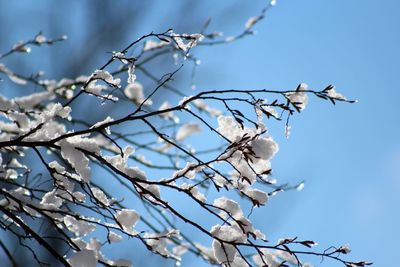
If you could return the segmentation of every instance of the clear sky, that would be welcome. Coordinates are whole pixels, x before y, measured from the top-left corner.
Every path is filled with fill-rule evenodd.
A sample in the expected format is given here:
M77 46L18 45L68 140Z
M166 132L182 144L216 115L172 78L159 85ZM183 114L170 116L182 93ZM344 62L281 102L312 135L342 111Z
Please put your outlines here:
M339 104L333 107L330 103L312 99L304 112L291 120L292 133L289 139L285 139L283 126L275 126L269 129L281 146L279 153L273 161L274 176L283 182L297 182L306 179L306 186L303 192L287 192L272 199L262 212L257 212L253 218L259 228L263 229L270 240L296 235L304 239L313 239L324 247L349 243L352 249L351 259L363 259L375 262L375 266L396 267L396 258L400 236L400 149L399 88L400 66L400 0L335 0L331 1L311 0L281 0L267 15L266 19L256 26L257 35L229 45L200 50L197 55L203 60L196 77L197 87L201 89L222 88L256 88L291 89L301 82L307 83L311 88L320 89L331 83L347 97L359 100L357 104ZM51 32L56 36L65 34L69 36L69 49L83 37L79 30L79 22L84 12L79 11L79 1L73 1L60 7L53 3L51 7L48 1L35 2L23 1L16 3L0 0L0 8L9 7L0 20L0 47L2 51L16 41L33 36L38 30L49 31L51 22L60 25ZM214 17L211 29L224 31L228 35L243 27L248 17L258 14L265 1L204 0L193 9L188 5L186 11L198 20L203 21L208 17ZM162 30L178 23L176 18L167 16L169 10L173 10L179 1L153 1L142 20L140 30L120 41L120 47L131 39L153 30ZM122 1L116 5L116 10L129 2ZM47 67L42 61L37 65ZM314 260L317 267L319 259ZM186 13L185 19L191 19Z
M353 257L375 261L377 266L397 266L393 256L397 254L400 219L400 126L398 99L400 95L398 83L400 67L400 15L400 1L312 1L280 1L276 7L258 29L258 36L246 40L234 47L227 47L214 54L221 56L230 55L230 60L224 69L216 67L215 71L235 74L220 82L228 86L243 88L254 87L292 88L297 82L306 82L313 88L320 88L332 82L339 91L348 96L359 100L359 104L331 106L314 100L301 116L292 121L292 134L289 141L279 137L281 149L273 164L276 176L288 179L300 177L308 182L303 193L291 193L272 200L266 214L259 215L259 219L273 229L272 236L299 234L303 237L314 238L325 245L344 242L350 244L353 249ZM217 64L218 59L214 59L209 65ZM283 136L278 132L275 137Z

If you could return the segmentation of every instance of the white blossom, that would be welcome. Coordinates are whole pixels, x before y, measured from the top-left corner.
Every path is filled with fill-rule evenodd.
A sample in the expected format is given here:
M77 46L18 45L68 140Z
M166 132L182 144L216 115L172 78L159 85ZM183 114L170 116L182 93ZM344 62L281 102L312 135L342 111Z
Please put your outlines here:
M339 247L338 251L339 251L344 254L347 254L351 252L350 246L346 244L347 245L343 245Z
M65 159L72 165L83 181L88 182L89 182L91 176L89 164L89 160L85 155L85 154L77 149L74 145L69 142L65 140L60 141L61 149L61 154L64 159Z
M138 221L140 217L138 213L136 211L127 209L122 209L117 212L115 216L117 222L121 225L122 229L132 234L136 234L135 230L134 232L133 230L134 225L135 226Z
M204 36L201 34L179 34L181 35L176 34L172 34L173 37L177 44L178 48L186 52L195 46L204 39Z
M215 256L212 248L204 246L198 243L195 243L196 248L201 252L201 256L206 260L213 264L217 263L217 260Z
M47 38L41 33L37 34L35 37L35 41L40 44L45 43L47 40Z
M305 185L305 184L306 183L302 182L296 186L296 190L298 191L302 191L304 189Z
M102 91L107 89L107 86L106 86L102 84L97 84L97 82L96 81L92 81L83 89L86 91L94 95L98 96L102 96Z
M212 244L214 255L218 263L223 264L225 264L229 266L234 260L237 253L237 249L232 245L225 243L220 243L219 241L215 240L214 240Z
M201 129L198 124L194 123L186 123L188 124L184 124L178 131L176 135L176 139L177 141L181 141L187 138L193 134L197 132L201 132Z
M108 115L105 119L94 124L91 128L97 128L101 126L110 122L114 121L114 119L109 116Z
M270 267L277 267L281 266L281 262L272 254L271 254L269 250L265 249L261 249L262 255L259 254L255 254L252 258L255 263L258 267L263 267L266 265Z
M96 200L103 204L103 205L108 206L110 205L110 202L105 193L99 188L95 187L91 187L91 189Z
M184 243L184 244L176 246L172 249L172 253L176 256L180 257L181 256L187 252L189 248L190 244L186 243Z
M124 259L119 259L115 260L107 260L107 263L112 266L124 267L128 267L132 266L132 262L130 260Z
M178 231L174 229L172 230L166 231L159 233L145 233L144 237L145 239L146 244L151 247L152 250L162 255L167 256L171 255L171 251L168 251L167 244L167 237L175 237L180 238L179 231Z
M160 48L169 44L169 42L163 41L158 42L151 40L149 40L145 42L143 50L146 51L152 50Z
M57 195L58 190L54 189L51 191L46 193L43 197L40 203L48 208L59 208L63 203L63 199L58 196Z
M246 237L241 230L235 227L227 225L222 225L216 224L218 225L213 226L210 232L212 235L224 241L231 242L245 242L246 238Z
M197 187L190 185L186 183L185 183L180 186L181 190L182 189L188 190L189 189L190 194L195 198L201 202L206 202L207 199L206 198L199 190Z
M77 219L67 214L64 218L64 223L68 229L70 231L74 233L76 237L84 236L91 232L95 230L96 226L92 223L90 223L82 219Z
M95 251L86 249L82 249L84 250L79 251L69 259L69 261L72 266L73 267L96 267L97 265L98 259L97 259Z
M73 198L80 202L83 202L81 203L85 202L86 196L84 193L80 192L76 191L78 192L73 192L72 194Z
M26 80L19 77L15 74L3 64L1 62L0 64L0 72L1 72L7 75L10 80L17 84L23 85L27 84L27 82Z
M273 117L278 118L279 118L279 115L277 111L273 107L269 106L263 106L262 108L267 112L273 116Z
M299 89L295 92L291 92L286 94L286 96L291 103L296 106L299 107L300 110L303 110L306 106L308 103L308 97L306 93L307 92L303 92L308 89L308 85L303 83L301 85L300 83Z
M197 172L201 170L201 167L197 167L196 168L197 164L193 162L187 162L185 167L181 169L176 171L172 176L174 178L182 176L188 177L190 179L194 179L196 175Z
M230 265L232 266L230 267L249 267L249 266L244 259L241 256L237 256L237 254L233 260Z
M255 157L258 158L265 160L270 160L278 151L278 144L270 137L262 137L257 139L256 139L251 142L251 146L253 150L255 153Z
M174 121L175 123L179 123L179 117L175 116L173 112L171 111L167 111L169 112L164 112L159 115L162 117L162 118ZM164 101L159 108L160 111L166 110L171 108L172 107L168 101Z
M194 106L195 106L201 111L207 112L210 116L215 117L215 116L219 116L223 113L221 111L215 108L213 108L207 105L204 101L200 99L197 99L192 102Z
M242 217L243 217L243 213L238 203L232 200L225 197L220 197L214 201L213 206L217 207L225 211L230 213L233 218L238 219Z
M110 231L108 234L108 240L112 243L118 242L122 240L122 236L115 233L116 232Z
M250 129L246 127L242 129L240 125L236 122L234 118L229 116L222 116L222 115L218 117L218 127L217 129L221 134L227 138L232 142L236 142L238 141L246 134L250 136L253 136L257 134L257 131L254 129Z
M344 96L340 93L336 92L335 87L332 87L327 91L329 96L336 99L342 100L346 100L346 97Z
M132 62L130 65L129 63L128 70L128 81L127 79L128 84L132 84L134 83L136 79L136 75L134 74L135 68L135 66Z
M257 22L259 19L259 17L250 17L246 23L245 26L246 29L249 29L253 27L256 22L257 24Z
M109 84L116 87L119 87L120 83L120 79L119 78L115 79L114 78L108 71L102 70L95 70L95 71L92 75L93 78L95 79L99 79L103 80Z
M134 82L129 84L125 87L124 92L127 98L131 100L135 103L139 105L139 104L143 103L146 99L144 92L143 86L138 82ZM146 105L151 105L152 103L151 99L149 99L143 104Z
M13 47L13 50L20 52L26 53L30 53L31 52L31 48L25 45L23 41L21 41L17 42Z
M268 200L268 194L265 192L258 189L246 188L244 191L248 197L249 196L257 205L264 205Z

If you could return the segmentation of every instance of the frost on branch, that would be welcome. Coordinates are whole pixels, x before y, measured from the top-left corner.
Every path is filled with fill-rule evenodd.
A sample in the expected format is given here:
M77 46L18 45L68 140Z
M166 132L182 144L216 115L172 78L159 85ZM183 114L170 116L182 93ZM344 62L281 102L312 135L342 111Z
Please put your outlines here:
M0 198L1 225L9 237L13 237L22 249L35 245L35 250L28 250L38 265L43 265L40 249L47 251L56 261L65 266L131 266L135 258L121 259L109 252L111 246L136 251L140 247L178 264L185 263L185 254L192 254L211 264L226 266L305 266L303 255L312 255L337 261L347 266L366 266L369 262L352 262L342 259L341 255L350 253L350 249L345 245L318 251L314 249L315 241L290 238L280 240L277 244L269 242L259 223L252 221L250 215L266 204L281 191L303 188L303 181L293 185L279 183L270 177L274 157L280 148L269 132L269 120L286 120L286 129L290 117L304 110L311 96L334 102L351 102L330 85L321 90L310 89L303 83L289 90L250 89L246 90L236 89L199 91L188 97L186 87L175 83L178 72L185 73L187 65L197 66L199 61L193 52L200 46L226 44L226 40L205 27L201 33L181 34L169 30L142 36L119 51L114 51L108 61L90 74L58 80L48 80L39 75L26 77L0 63L0 73L19 85L26 86L26 94L10 98L0 96ZM50 44L54 41L40 33L31 41L20 43L0 57L10 57L15 53L27 52L29 45ZM272 1L259 14L248 21L243 32L231 38L229 42L252 34L252 28L264 18L265 12L276 3ZM167 56L170 63L162 76L148 67L151 61ZM88 105L93 114L82 114L80 105ZM53 249L53 239L60 242L62 249ZM197 239L201 234L203 238L204 245ZM194 213L187 212L188 206Z

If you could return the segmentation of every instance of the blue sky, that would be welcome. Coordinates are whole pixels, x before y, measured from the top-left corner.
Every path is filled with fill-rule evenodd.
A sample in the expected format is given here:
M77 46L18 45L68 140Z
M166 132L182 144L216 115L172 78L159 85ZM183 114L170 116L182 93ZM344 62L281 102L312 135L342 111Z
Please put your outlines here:
M259 87L267 86L289 88L298 82L305 82L315 89L330 83L335 84L338 90L348 96L360 100L356 105L339 105L334 108L326 103L312 102L302 115L292 121L293 130L290 139L280 141L281 152L274 162L276 173L283 178L301 177L307 180L307 186L303 193L288 194L270 202L271 213L276 214L284 208L291 210L281 217L283 224L274 223L276 232L285 233L301 233L301 237L314 237L322 244L346 242L353 248L353 257L364 258L376 262L376 266L396 266L392 260L400 233L396 226L399 225L400 154L399 115L397 100L400 95L397 82L400 61L398 51L400 34L398 30L400 5L395 1L281 1L258 30L254 43L248 40L248 53L236 53L237 57L230 67L237 70L239 61L251 78L243 79L247 75L235 76L239 80L229 81L240 87L250 86Z
M377 266L397 266L392 257L396 254L400 232L397 227L400 223L400 213L398 207L400 199L400 122L398 76L400 68L400 54L398 50L400 43L400 2L394 1L280 1L257 28L257 35L232 45L213 49L204 60L205 72L199 71L198 82L206 88L220 87L227 88L292 88L300 82L305 82L312 88L319 89L330 83L336 85L338 91L360 102L353 105L344 104L335 106L314 99L303 113L292 120L292 133L288 141L284 138L283 127L270 129L280 146L280 151L273 162L275 176L282 181L297 181L305 179L307 184L304 192L289 192L273 199L263 212L256 213L257 221L264 224L264 228L271 241L283 236L298 235L303 238L312 238L324 246L347 243L354 249L350 258L374 261ZM250 14L258 9L242 12ZM210 73L213 80L208 80Z
M359 100L357 104L339 104L335 106L312 98L304 113L291 119L292 133L289 139L285 139L283 126L275 125L269 129L280 145L280 152L273 161L274 175L281 181L297 182L306 179L306 186L303 192L288 192L273 198L263 211L257 212L253 218L258 226L264 230L271 241L281 237L297 235L302 238L315 240L324 247L349 243L352 248L351 259L365 259L375 262L376 266L395 267L394 256L397 252L400 220L400 139L399 100L400 42L400 2L393 0L346 0L325 1L315 0L281 0L267 15L266 19L256 26L257 34L229 45L199 50L197 54L203 60L196 77L197 87L201 89L226 88L256 88L291 89L301 82L307 83L311 88L320 89L331 83L347 97ZM52 31L57 35L68 34L69 42L61 49L71 49L82 37L78 26L84 12L79 11L79 2L73 1L61 9L55 5L49 10L49 1L10 3L0 1L1 6L10 6L9 16L1 17L2 38L0 45L2 51L16 41L29 38L39 30L49 30L49 16L58 19L59 27ZM228 35L243 27L248 17L258 13L265 1L219 1L205 0L195 10L187 10L200 20L213 17L212 29L224 31ZM154 6L148 16L144 17L139 30L119 42L119 47L142 34L174 26L177 20L164 14L175 8L176 2L150 1ZM45 68L49 66L46 62L39 62L38 66Z

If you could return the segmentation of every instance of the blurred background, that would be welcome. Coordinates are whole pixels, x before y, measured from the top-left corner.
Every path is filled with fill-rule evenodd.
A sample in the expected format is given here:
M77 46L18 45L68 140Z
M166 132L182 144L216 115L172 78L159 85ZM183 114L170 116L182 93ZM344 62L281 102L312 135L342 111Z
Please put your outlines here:
M284 124L275 124L268 128L281 147L273 161L274 175L280 182L296 183L305 179L306 185L302 192L289 191L272 198L266 206L252 215L255 225L266 233L268 239L274 242L281 237L297 236L301 239L312 239L319 243L321 250L331 245L349 244L352 249L349 259L374 261L375 266L395 267L398 243L400 236L400 140L399 97L398 78L400 73L400 2L395 0L356 0L352 1L282 0L267 13L266 19L256 26L257 34L227 45L198 48L195 53L202 63L197 69L195 80L198 89L248 89L252 88L293 89L301 82L307 83L311 89L321 89L331 83L348 98L359 100L357 104L339 104L334 106L327 102L312 98L305 111L291 119L292 130L289 138L284 137ZM81 74L89 74L108 59L111 51L120 49L133 40L151 31L163 31L171 27L176 33L199 32L207 19L212 18L209 30L224 32L225 37L241 32L248 18L257 15L266 2L261 0L247 1L210 0L196 1L168 1L158 0L136 1L49 1L0 1L0 53L6 51L18 41L30 39L41 30L48 37L68 36L68 40L52 47L34 48L29 56L21 55L5 60L5 65L26 75L44 69L48 78L76 77ZM129 255L135 266L173 266L173 262L153 257L141 247L129 247L125 250L107 251L122 257ZM183 81L176 81L183 92L193 94L186 70L181 76ZM204 261L185 255L182 266L204 266ZM8 90L0 84L0 94L10 96L23 94L24 87ZM82 114L88 114L90 106L76 106ZM313 264L320 266L319 259L313 258ZM168 94L158 97L169 98ZM30 255L26 254L26 263Z

